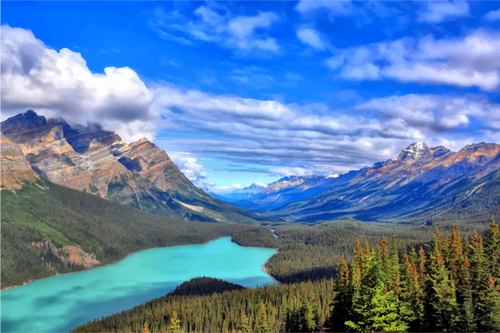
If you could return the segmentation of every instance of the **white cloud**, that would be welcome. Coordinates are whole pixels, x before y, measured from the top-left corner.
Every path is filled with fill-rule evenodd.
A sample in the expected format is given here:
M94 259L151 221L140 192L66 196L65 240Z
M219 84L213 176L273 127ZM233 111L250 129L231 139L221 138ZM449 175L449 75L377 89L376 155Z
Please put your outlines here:
M281 48L276 39L268 36L264 33L256 31L259 30L269 30L273 24L279 20L279 16L272 12L260 12L253 16L238 16L234 15L227 10L221 15L207 5L198 7L194 12L198 19L186 21L176 11L167 13L160 7L155 11L155 18L150 21L150 27L161 37L167 40L176 41L183 44L191 45L193 40L214 43L227 48L234 49L235 55L242 56L258 56L264 54L276 54L280 52Z
M356 110L368 112L375 112L386 126L391 126L395 130L404 130L410 128L418 129L424 136L434 133L439 133L456 129L466 127L471 123L473 119L481 123L486 127L490 127L495 120L500 120L500 105L497 104L482 96L473 95L465 96L425 95L410 94L403 96L393 96L385 98L377 98L357 106Z
M319 32L314 29L302 26L303 27L298 28L296 32L297 36L301 42L319 50L323 50L327 47L327 43L323 41L322 37L321 37Z
M64 49L59 52L47 48L27 30L4 27L2 37L2 117L31 108L48 115L61 116L78 123L99 122L109 129L117 131L126 141L145 136L153 137L157 129L155 121L160 122L161 129L196 132L196 137L169 139L168 146L194 154L173 152L169 154L182 171L200 187L207 188L214 185L195 156L214 156L236 162L264 166L253 171L283 175L330 174L343 172L395 156L411 142L424 141L430 146L444 144L454 149L465 143L494 140L500 131L500 106L481 95L448 96L420 95L393 96L369 100L349 110L332 109L328 104L316 103L303 105L225 95L214 95L195 90L188 90L163 82L151 83L148 89L135 72L127 68L107 68L104 75L91 73L80 54ZM451 54L468 53L461 59L466 63L474 63L476 71L490 71L498 67L500 60L493 57L496 48L491 34L477 32L457 46L450 41L436 41L431 38L419 40L417 51L427 50L425 54L414 54L415 59L437 59L446 47ZM404 41L354 49L342 55L342 70L352 61L357 64L367 60L369 64L376 66L371 57L383 54L391 63L399 63L401 57L407 57ZM487 131L476 131L466 128L472 123L481 124ZM293 73L287 73L287 79L300 79Z
M242 189L243 187L241 184L237 183L236 183L231 186L224 186L226 185L220 186L214 186L209 189L211 191L214 193L219 194L226 194L234 192L236 190Z
M499 9L488 12L486 15L483 16L483 17L485 20L490 21L496 21L500 20L500 9Z
M496 132L500 130L493 124L499 124L500 106L481 95L456 96L422 95L415 94L374 99L358 105L352 110L333 110L325 105L307 105L285 104L275 101L263 101L232 96L220 96L162 86L154 90L157 95L155 107L159 108L161 113L172 121L172 128L201 133L215 133L231 139L221 139L208 137L202 141L187 139L170 140L169 144L183 150L216 156L233 162L277 166L273 168L254 170L284 176L293 175L342 173L357 167L394 157L411 142L424 141L431 147L450 142L451 149L462 143L492 139L491 135L487 137L485 133L465 130L473 121ZM168 112L171 107L184 112ZM322 110L323 116L312 110ZM460 132L456 129L465 129Z
M404 38L391 42L374 43L365 46L355 47L339 51L336 55L326 60L326 65L335 70L340 69L340 76L347 79L362 80L396 79L402 82L419 82L435 84L445 84L466 87L476 86L488 91L495 91L500 85L500 34L479 30L460 38L436 40L433 36L429 35L417 40L409 38Z
M305 15L314 12L323 11L327 11L330 15L339 16L345 16L353 14L355 10L355 7L351 1L326 1L306 0L302 0L296 5L295 9Z
M120 68L108 67L104 69L104 74L92 73L88 68L85 61L80 54L64 48L59 51L47 48L42 41L36 39L31 31L2 25L1 50L2 74L1 72L2 89L1 93L2 119L26 110L32 108L48 116L54 115L63 116L71 123L85 124L89 122L102 124L104 128L117 131L125 141L131 141L146 137L153 140L156 128L155 121L157 115L151 113L149 109L154 96L133 70L127 67Z
M280 176L288 177L291 176L303 176L312 174L312 171L307 169L300 168L296 167L298 168L290 168L292 169L284 168L274 168L269 170L270 172Z
M470 16L470 11L468 3L465 1L426 1L424 4L424 10L419 13L418 18L418 22L434 23L432 24L453 20L458 18Z
M182 152L171 152L167 154L172 160L179 168L189 180L198 185L202 182L207 179L207 173L203 166L203 165L197 163L197 158L188 153Z

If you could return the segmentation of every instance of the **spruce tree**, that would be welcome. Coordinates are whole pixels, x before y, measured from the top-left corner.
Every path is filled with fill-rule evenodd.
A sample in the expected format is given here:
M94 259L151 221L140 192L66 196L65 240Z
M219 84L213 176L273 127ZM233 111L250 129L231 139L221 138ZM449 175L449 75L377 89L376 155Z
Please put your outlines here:
M450 274L446 269L444 260L439 250L443 245L443 240L437 228L433 238L432 247L429 256L426 267L427 272L425 293L427 297L425 307L425 318L426 330L431 331L452 331L456 329L459 321L459 314L456 299L456 290L453 281L449 278Z
M170 332L173 333L183 333L180 326L181 322L178 318L178 315L176 311L173 311L170 324Z
M403 301L399 302L396 293L391 284L387 285L386 282L392 280L386 276L387 272L391 273L391 268L387 266L387 262L392 262L389 260L387 248L383 239L381 243L377 248L377 253L373 252L366 258L367 266L363 273L358 269L360 276L359 282L355 289L352 308L354 315L345 323L351 330L363 332L374 330L375 331L404 331L409 327L401 316L401 313L408 314L408 309L404 308L405 304Z
M334 287L336 293L331 305L333 308L328 321L328 325L329 331L336 332L341 332L346 330L344 322L348 320L352 305L352 293L350 292L351 284L350 280L349 269L343 253L342 254L340 260L337 277ZM362 251L359 255L363 255Z
M316 326L314 320L314 313L311 305L309 301L308 296L307 290L306 289L300 310L300 332L313 332L316 328Z
M250 327L248 318L246 315L244 310L241 310L241 321L239 329L240 332L246 333L251 332L251 327Z
M481 296L484 307L488 309L488 311L484 311L478 319L478 330L484 332L500 332L500 293L497 288L495 284L495 280L490 276L486 283L486 289L483 295Z
M259 308L258 317L258 321L256 329L257 333L266 333L270 332L270 329L267 321L267 317L266 308L263 300L261 300Z
M487 257L488 264L490 272L493 278L498 281L500 277L500 234L498 226L492 218L489 228L488 236L484 246L484 250Z

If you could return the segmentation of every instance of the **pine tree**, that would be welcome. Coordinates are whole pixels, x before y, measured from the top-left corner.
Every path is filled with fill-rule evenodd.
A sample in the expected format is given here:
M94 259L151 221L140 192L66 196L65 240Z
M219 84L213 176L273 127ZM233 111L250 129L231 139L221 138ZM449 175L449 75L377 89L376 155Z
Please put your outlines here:
M337 277L334 287L336 293L331 305L333 309L327 324L330 331L337 332L341 332L346 330L344 323L347 319L351 310L352 302L352 294L350 291L350 282L349 269L343 253L342 254L340 260Z
M148 323L147 320L144 324L142 332L145 333L150 333L150 331L148 327Z
M486 255L489 266L490 272L493 278L497 280L497 282L500 277L500 234L498 226L492 218L489 226L489 230L486 242L484 246L484 250Z
M308 294L306 289L300 310L300 332L313 332L316 328L316 326L314 320L314 315L312 307L308 299Z
M428 331L452 331L457 328L459 317L458 307L456 301L456 292L453 280L449 279L449 273L446 269L443 257L440 252L440 248L444 244L437 228L433 238L432 247L429 253L429 259L426 267L427 273L425 293L427 297L425 307L425 319Z
M171 319L170 328L170 332L173 333L183 333L180 326L181 322L178 318L178 315L176 311L173 311Z
M452 228L452 234L451 238L448 243L448 251L449 255L446 258L447 267L451 274L451 277L456 285L459 283L459 273L462 267L463 255L462 241L461 234L459 229L453 225ZM446 254L442 253L443 257Z
M354 315L345 323L350 329L363 332L372 330L377 331L405 331L408 327L407 323L401 316L402 313L408 315L409 309L405 307L405 302L399 302L395 290L385 283L392 280L386 274L392 274L392 268L387 263L392 261L389 260L387 248L383 239L381 243L377 248L377 253L373 252L366 258L367 266L365 271L361 276L359 286L355 287L360 291L355 292L356 297L353 298L353 309ZM385 264L383 261L385 257Z
M270 329L267 321L267 317L266 308L263 300L261 300L258 314L257 319L258 321L256 329L257 333L266 333L270 332Z
M482 297L483 306L489 310L484 312L478 319L478 330L484 332L500 332L500 294L498 290L495 285L495 280L490 276L487 281L486 284L487 287L483 296Z
M464 301L464 302L462 306L461 316L460 327L460 331L467 332L474 332L477 330L476 317L474 313L474 309L472 301L468 300Z
M246 315L244 310L241 310L241 321L239 329L240 332L246 333L251 332L251 327L250 327L248 318Z

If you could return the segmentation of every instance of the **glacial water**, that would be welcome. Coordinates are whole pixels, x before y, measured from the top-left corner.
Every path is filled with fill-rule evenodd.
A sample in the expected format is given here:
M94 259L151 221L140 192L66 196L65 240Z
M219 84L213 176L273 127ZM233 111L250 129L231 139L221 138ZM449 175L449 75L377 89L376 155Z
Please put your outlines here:
M191 245L147 250L136 253L115 264L92 270L44 279L16 288L1 291L1 332L67 332L90 320L131 308L144 302L164 295L181 283L194 277L209 276L252 287L274 282L272 278L262 271L262 264L277 251L269 249L242 247L230 241L230 238L222 238L203 245Z

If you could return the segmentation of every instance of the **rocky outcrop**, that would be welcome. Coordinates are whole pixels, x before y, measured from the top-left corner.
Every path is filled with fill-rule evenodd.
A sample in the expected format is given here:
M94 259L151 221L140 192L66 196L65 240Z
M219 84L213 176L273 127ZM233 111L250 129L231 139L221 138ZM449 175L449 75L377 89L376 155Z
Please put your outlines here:
M142 175L153 184L153 186L165 192L171 193L181 193L186 190L182 187L187 187L191 190L196 190L191 183L178 168L164 151L152 143L147 138L143 138L137 141L127 144L123 142L116 143L111 146L112 153L115 158L130 171Z
M32 242L32 246L35 247L39 250L39 256L43 259L43 255L50 251L53 255L60 259L66 266L78 266L82 265L86 268L90 268L96 265L100 264L100 262L96 260L96 257L94 253L89 254L83 251L80 246L71 246L67 245L62 247L58 249L50 240L43 242Z
M26 158L20 147L5 137L1 135L1 190L7 190L18 189L22 187L23 181L34 181L40 177L34 172Z

